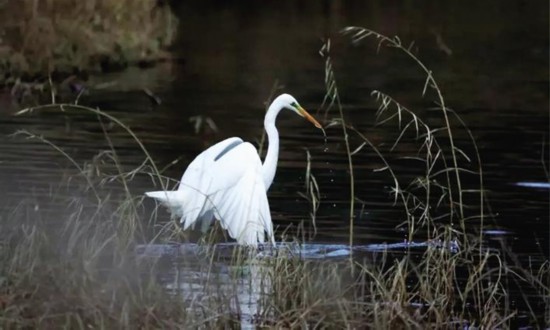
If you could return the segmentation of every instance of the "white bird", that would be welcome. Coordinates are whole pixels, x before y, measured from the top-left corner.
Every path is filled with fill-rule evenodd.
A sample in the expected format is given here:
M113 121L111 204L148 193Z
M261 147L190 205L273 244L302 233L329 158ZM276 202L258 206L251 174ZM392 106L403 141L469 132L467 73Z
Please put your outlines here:
M199 224L203 232L212 224L215 218L219 220L222 226L240 245L256 246L258 242L263 243L265 239L264 231L272 243L275 243L269 206L266 193L273 181L277 165L279 149L279 135L275 125L276 117L282 109L288 109L307 119L318 128L322 127L314 118L301 107L294 97L288 94L282 94L271 103L265 116L264 125L268 138L268 150L263 165L256 149L252 144L237 137L228 138L212 146L197 156L189 165L183 175L177 191L162 191L146 192L147 196L157 199L167 206L174 217L179 218L184 230Z

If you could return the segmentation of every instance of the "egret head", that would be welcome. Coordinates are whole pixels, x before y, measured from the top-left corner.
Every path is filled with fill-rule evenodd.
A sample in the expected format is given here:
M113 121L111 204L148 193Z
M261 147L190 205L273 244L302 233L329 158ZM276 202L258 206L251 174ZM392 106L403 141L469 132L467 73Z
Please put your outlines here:
M322 128L321 124L314 118L303 108L302 108L294 97L288 94L283 94L278 97L277 97L276 101L280 101L283 107L293 111L297 113L299 115L305 118L312 123L318 128Z

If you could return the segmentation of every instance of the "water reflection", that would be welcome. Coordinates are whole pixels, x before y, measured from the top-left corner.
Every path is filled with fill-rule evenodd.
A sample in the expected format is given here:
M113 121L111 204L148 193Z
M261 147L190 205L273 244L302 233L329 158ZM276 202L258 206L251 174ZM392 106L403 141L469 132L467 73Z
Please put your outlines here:
M309 262L309 272L315 272L316 267L320 267L327 262L336 263L349 260L351 251L356 262L364 263L366 259L375 259L377 254L385 254L391 251L405 252L417 249L424 249L430 246L445 248L440 242L412 243L358 245L351 248L347 245L312 243L303 244L291 243L279 243L275 246L268 245L260 246L258 250L242 250L234 243L222 243L211 246L205 246L194 244L158 244L140 245L136 247L136 254L143 259L163 260L158 264L162 269L160 280L172 294L182 298L187 304L189 311L193 313L200 313L202 306L213 306L207 302L218 301L219 305L230 302L226 309L222 309L229 319L239 320L241 329L251 329L256 327L259 322L265 322L271 318L265 314L277 294L274 290L273 282L278 276L272 263L283 263L282 258L287 260L298 259ZM348 275L349 269L343 267L339 275L343 281ZM450 246L454 250L458 246ZM308 273L303 276L312 276Z

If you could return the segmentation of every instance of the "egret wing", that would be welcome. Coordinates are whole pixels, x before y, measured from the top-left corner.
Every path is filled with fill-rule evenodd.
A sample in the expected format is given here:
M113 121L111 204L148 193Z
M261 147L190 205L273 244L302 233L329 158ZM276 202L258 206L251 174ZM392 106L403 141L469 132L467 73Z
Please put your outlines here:
M178 190L184 189L186 186L191 187L198 186L201 179L205 172L208 173L209 169L216 161L220 159L226 154L239 145L243 143L243 140L237 137L232 137L219 142L200 153L188 166L186 170L182 176Z
M237 239L239 243L249 245L256 245L257 241L264 242L264 230L273 241L273 233L268 201L262 174L262 163L254 146L249 143L244 143L238 138L231 138L221 142L201 153L189 166L183 176L178 189L186 196L184 211L181 217L181 222L185 230L200 221L206 226L212 219L212 215L219 219L223 228L228 230L231 237Z
M222 227L228 231L231 237L235 238L240 244L256 246L257 242L264 242L265 232L273 241L273 234L271 218L262 171L262 164L255 148L249 143L243 143L219 160L213 166L214 173L223 173L223 177L209 195L209 201L213 204L215 217L220 220Z
M181 178L178 190L182 192L185 196L185 205L182 213L180 222L185 230L191 226L194 227L197 222L203 222L202 229L206 229L211 222L212 218L212 205L207 198L212 189L216 188L211 186L216 180L213 176L212 169L215 163L215 159L221 154L229 152L237 146L243 143L242 139L234 137L222 141L210 147L197 156L189 165Z

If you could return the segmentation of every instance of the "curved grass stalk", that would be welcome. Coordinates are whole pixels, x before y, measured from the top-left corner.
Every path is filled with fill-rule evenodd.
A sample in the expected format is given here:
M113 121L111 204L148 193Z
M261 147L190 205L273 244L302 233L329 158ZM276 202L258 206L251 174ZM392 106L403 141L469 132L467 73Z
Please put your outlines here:
M464 213L460 174L458 170L458 163L454 141L446 106L440 89L430 70L410 51L411 47L406 48L402 45L401 40L397 37L391 38L369 29L365 28L350 26L352 27L347 27L342 30L342 34L350 34L353 43L358 43L362 40L368 37L373 36L379 40L378 49L383 45L388 45L389 47L396 48L404 53L419 65L425 74L426 78L423 89L422 94L424 96L429 86L436 92L441 108L445 122L451 150L453 164L458 193L458 203L460 219L459 219L461 227L465 232ZM449 190L449 198L453 199L453 193ZM450 202L451 207L457 203Z
M332 68L332 61L330 55L330 40L327 41L320 50L321 57L325 58L325 79L326 93L321 108L323 108L326 104L327 100L330 100L330 104L326 107L325 116L332 107L332 106L336 105L338 109L341 122L341 126L344 137L346 151L348 163L348 168L350 175L350 199L349 222L349 246L352 247L353 243L355 196L355 184L353 162L352 157L352 153L349 140L349 136L347 131L347 127L337 87L334 72Z
M425 147L425 159L420 158L425 164L425 178L426 184L422 184L425 189L425 199L428 204L432 195L431 186L435 181L431 180L433 171L438 159L442 160L444 168L449 168L446 158L438 141L435 134L438 129L431 129L427 123L406 107L402 105L396 100L390 96L380 91L375 90L371 94L380 102L376 115L378 125L385 123L398 116L398 123L400 126L404 118L404 114L409 114L412 118L401 130L400 134L394 142L390 150L391 151L395 148L409 127L414 124L415 131L417 139L424 137L424 142L420 148L419 152ZM420 217L419 221L427 223L429 225L432 219L429 213L430 209L428 205L424 204L424 212ZM396 112L383 119L380 117L389 109L392 104L396 107ZM448 190L451 190L451 180L448 174L450 172L445 172ZM451 215L453 213L452 208L453 201L452 194L449 198L449 203L451 206ZM437 151L434 156L432 149L433 147ZM419 134L422 127L425 133ZM412 239L412 234L411 232L408 239ZM415 228L413 223L412 228Z
M66 158L78 171L85 179L87 182L89 187L92 191L99 204L101 204L101 199L90 178L86 173L86 172L76 161L76 160L69 155L62 149L55 144L41 136L36 135L28 131L24 130L20 130L12 134L12 136L24 135L28 138L32 139L36 139L46 144L58 152Z
M309 240L313 239L317 234L316 215L320 205L321 197L320 193L319 186L315 177L311 172L311 155L308 149L306 149L306 153L307 161L305 177L305 186L306 190L305 193L299 192L298 193L301 197L308 201L311 205L310 217L313 225L313 235L310 235ZM305 233L305 229L303 232Z
M486 204L483 176L483 170L481 160L481 155L477 144L471 131L461 117L452 109L448 109L455 117L459 121L466 131L474 147L474 149L478 166L479 178L479 190L480 212L480 229L478 238L479 242L483 242L482 234L484 226L485 216L485 202Z
M18 116L46 109L57 108L61 109L61 111L67 111L73 109L78 110L82 110L87 111L108 119L115 123L128 132L130 135L138 145L151 165L153 171L159 182L161 186L162 190L166 190L167 188L162 179L161 173L158 169L155 163L150 154L143 144L140 140L131 129L117 118L109 114L98 109L91 108L84 106L73 104L51 104L47 105L32 107L23 109L14 114Z

